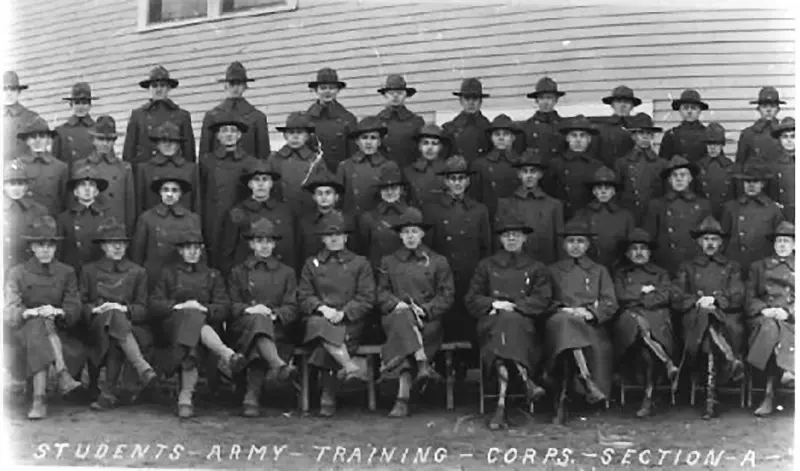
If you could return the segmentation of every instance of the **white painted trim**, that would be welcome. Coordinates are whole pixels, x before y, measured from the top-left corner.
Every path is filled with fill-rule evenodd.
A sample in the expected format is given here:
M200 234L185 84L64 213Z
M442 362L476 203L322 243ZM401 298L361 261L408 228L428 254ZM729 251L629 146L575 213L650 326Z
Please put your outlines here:
M194 18L183 20L166 22L160 23L148 24L149 0L137 0L137 32L140 33L183 27L196 24L213 22L235 18L257 16L289 11L293 11L298 9L299 0L285 0L285 5L262 7L234 13L222 14L222 0L207 0L208 4L208 16L200 18Z

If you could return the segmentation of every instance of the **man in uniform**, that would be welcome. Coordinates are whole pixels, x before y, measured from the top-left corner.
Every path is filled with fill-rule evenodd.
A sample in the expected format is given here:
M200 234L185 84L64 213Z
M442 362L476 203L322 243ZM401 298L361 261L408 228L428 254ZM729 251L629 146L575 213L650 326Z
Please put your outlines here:
M429 123L422 128L415 138L419 152L419 157L403 169L404 177L409 185L409 202L414 206L420 208L425 204L437 198L443 191L443 186L441 178L437 173L445 166L446 156L452 143L449 136L436 124Z
M6 273L14 266L29 259L28 244L20 236L31 223L45 215L49 214L48 209L28 195L28 188L29 178L20 164L14 161L5 163L4 174L3 191L4 195L3 212L4 239L3 254L4 272Z
M663 159L668 160L675 155L681 155L687 158L691 163L697 163L706 153L705 139L706 135L706 127L699 120L701 113L709 108L708 104L703 101L698 91L691 89L687 89L681 94L679 99L672 101L672 109L679 112L682 118L681 124L667 131L662 138L659 149L659 156Z
M62 98L69 103L72 110L72 116L66 122L55 128L55 135L52 146L52 153L56 158L69 164L87 157L94 151L93 141L89 131L96 125L89 113L92 106L92 101L100 98L92 95L90 84L83 82L79 82L73 85L70 97Z
M469 165L489 150L491 141L486 132L490 126L490 121L482 114L481 109L484 98L490 98L489 94L484 93L481 81L476 78L468 78L463 80L459 91L452 94L458 98L463 110L453 120L446 123L442 126L443 132L449 136L453 143L448 153L452 155L462 155Z
M634 107L641 105L642 100L635 96L633 89L621 84L613 90L609 96L603 98L602 102L612 107L613 116L597 119L600 137L592 142L592 146L589 152L594 158L602 161L604 165L612 168L616 159L627 154L634 147L634 143L626 129L629 125L630 116Z
M54 134L45 120L37 116L33 121L28 123L18 135L27 145L27 150L18 156L18 160L23 166L29 178L29 189L34 199L46 207L51 215L55 217L67 206L66 185L69 178L69 166L65 163L54 158L48 149Z
M795 120L791 117L785 117L772 133L772 137L778 139L781 148L778 156L774 161L768 162L768 166L773 174L774 179L770 186L770 196L783 208L785 219L794 222L795 212Z
M706 153L700 160L696 162L700 170L699 177L699 188L711 204L713 216L717 219L721 218L724 203L736 196L736 189L733 176L742 166L727 157L724 152L724 145L731 141L726 138L725 128L720 123L712 122L706 128Z
M17 73L13 71L6 71L3 76L4 86L4 108L3 131L3 145L4 161L7 162L16 158L23 154L26 150L25 142L17 136L27 124L35 120L39 115L18 102L22 91L28 89L28 85L20 83Z
M522 133L517 124L507 115L501 114L493 120L486 133L490 137L492 145L490 151L473 162L470 168L476 172L476 180L470 188L471 194L475 199L487 206L491 220L495 217L499 199L511 196L517 184L517 171L514 165L518 162L520 157L514 149L514 142Z
M661 177L661 173L668 163L659 157L652 149L654 133L663 131L660 127L654 126L652 118L645 113L639 113L628 121L628 129L636 145L626 154L616 159L614 170L620 178L621 189L619 202L622 206L631 211L637 224L641 224L648 201L663 196L663 181Z
M565 219L570 220L579 209L588 204L591 199L591 193L585 183L593 178L595 171L603 166L602 162L592 157L589 152L590 146L599 133L597 129L585 116L579 115L573 118L563 121L559 131L565 135L568 147L563 153L550 161L548 174L545 183L545 190L551 195L563 202Z
M103 178L91 167L83 167L74 169L72 176L67 185L67 190L74 198L67 210L58 215L57 219L59 235L63 238L59 248L59 257L61 261L73 267L76 273L80 274L83 265L92 261L99 259L102 253L97 245L93 244L93 240L101 223L110 216L108 209L96 200L100 194L106 191L109 186L109 181Z
M416 146L415 137L425 124L424 118L410 111L405 105L406 99L413 97L416 93L416 88L408 87L403 75L393 74L388 76L384 87L378 89L378 93L382 94L386 100L387 106L376 115L387 127L388 131L383 143L386 149L388 159L397 163L400 168L404 168L418 157L418 151Z
M317 99L307 110L315 129L315 133L321 142L325 160L331 172L335 173L340 162L344 161L356 152L356 145L350 138L349 134L357 125L357 118L336 100L340 91L346 87L346 83L339 80L337 72L333 69L325 67L319 70L315 80L308 83L308 87L316 93Z
M551 159L561 154L566 148L566 142L563 135L559 132L559 127L562 120L555 108L557 101L567 93L559 91L557 83L549 77L544 77L536 83L535 91L527 94L527 98L535 100L538 107L537 111L527 120L521 124L523 134L515 144L515 148L520 155L526 148L537 148L542 154L544 163L548 164Z
M761 88L757 100L749 102L753 105L757 105L756 109L761 117L752 125L744 129L740 134L736 156L736 162L743 165L751 159L756 159L771 162L777 159L781 153L781 149L778 140L771 135L778 128L779 122L777 116L780 111L780 106L787 103L780 99L779 93L772 85Z
M294 112L289 115L284 126L276 126L276 130L283 133L286 144L269 156L268 162L281 177L280 184L276 189L283 200L289 204L297 217L313 209L314 203L308 194L304 191L302 186L314 166L325 164L318 159L324 158L320 155L316 143L312 139L314 128L308 114L301 112Z

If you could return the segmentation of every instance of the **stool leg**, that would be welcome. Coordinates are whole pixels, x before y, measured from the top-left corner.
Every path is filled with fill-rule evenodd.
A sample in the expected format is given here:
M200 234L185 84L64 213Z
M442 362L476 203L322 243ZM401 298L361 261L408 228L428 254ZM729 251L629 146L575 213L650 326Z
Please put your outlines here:
M455 373L453 363L453 351L446 351L445 354L446 387L446 394L447 406L446 404L447 411L454 411L454 393Z
M310 409L309 391L310 387L309 375L310 377L308 357L305 353L299 356L300 361L301 377L300 409L302 413L308 413Z
M479 412L482 416L485 412L485 406L484 402L485 398L484 371L482 355L480 355L479 360L479 392L480 396L479 407Z
M624 379L620 381L620 403L622 407L624 407L626 403L626 391Z
M367 355L367 365L368 373L367 371L368 402L368 406L369 410L374 412L377 408L376 401L375 368L376 364L376 355Z
M690 404L691 406L695 406L696 400L696 382L695 378L692 378L690 384Z

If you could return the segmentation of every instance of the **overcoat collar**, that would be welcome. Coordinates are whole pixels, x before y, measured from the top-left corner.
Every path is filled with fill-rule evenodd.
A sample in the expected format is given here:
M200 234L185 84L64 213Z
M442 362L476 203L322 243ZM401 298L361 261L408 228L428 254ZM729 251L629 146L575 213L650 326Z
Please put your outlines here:
M179 203L176 203L170 206L168 206L163 203L158 203L155 207L155 213L163 218L167 217L170 213L176 217L182 217L186 216L189 212L189 210Z

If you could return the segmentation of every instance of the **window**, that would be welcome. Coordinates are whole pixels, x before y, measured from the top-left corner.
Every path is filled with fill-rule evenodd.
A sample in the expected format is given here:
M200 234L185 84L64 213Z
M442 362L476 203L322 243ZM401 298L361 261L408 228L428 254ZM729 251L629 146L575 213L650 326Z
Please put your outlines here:
M287 2L284 0L222 0L222 12L223 14L256 9L264 7L276 7L285 6Z
M145 30L167 28L207 21L213 21L231 17L246 16L285 11L290 11L296 9L298 0L138 0L139 8L139 30Z
M208 0L149 0L148 23L156 23L167 22L206 17L208 13Z

